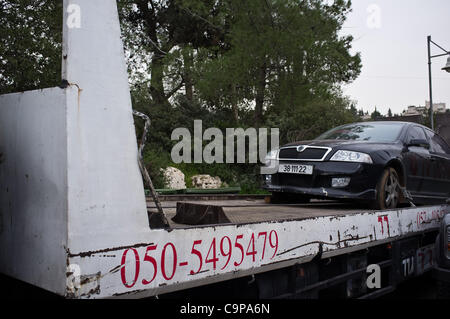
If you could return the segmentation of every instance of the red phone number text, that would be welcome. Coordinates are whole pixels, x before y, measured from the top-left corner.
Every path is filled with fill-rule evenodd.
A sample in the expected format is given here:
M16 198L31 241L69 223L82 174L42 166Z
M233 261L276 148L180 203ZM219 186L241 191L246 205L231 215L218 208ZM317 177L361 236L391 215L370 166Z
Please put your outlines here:
M214 236L211 242L206 245L203 240L194 240L190 254L194 256L196 260L188 274L195 275L203 271L208 268L224 270L232 264L236 267L240 266L243 262L245 258L250 258L253 263L259 260L270 259L274 258L278 250L279 241L277 232L274 230L267 232L253 233L246 238L242 234L235 237L233 242L229 236L223 236L220 240ZM154 281L159 271L166 281L170 281L175 275L178 268L190 266L187 261L179 261L176 247L173 243L169 242L163 246L159 259L150 255L158 250L158 244L148 246L143 257L142 262L138 252L135 248L128 248L123 253L121 261L121 279L124 286L131 289L139 280L141 268L141 264L148 263L147 267L151 267L150 273L153 274L149 277L140 279L143 285L148 285ZM128 275L132 281L127 278L126 263L129 258L135 259L133 276ZM232 254L237 249L239 258L232 260ZM262 245L262 250L256 251L257 241ZM209 247L206 256L201 252L207 245ZM170 265L167 264L168 256L172 255Z

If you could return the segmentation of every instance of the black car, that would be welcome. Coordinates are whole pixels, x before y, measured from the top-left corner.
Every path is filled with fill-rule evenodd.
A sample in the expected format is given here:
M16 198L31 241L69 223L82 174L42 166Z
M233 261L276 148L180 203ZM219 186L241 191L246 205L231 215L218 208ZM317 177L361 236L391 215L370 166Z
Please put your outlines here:
M266 166L275 167L273 174L263 174L263 187L272 193L274 199L289 198L306 203L310 198L353 199L369 202L374 209L384 209L395 208L401 203L411 201L415 204L427 204L444 203L450 196L450 147L439 135L426 127L415 123L397 122L364 122L340 126L325 133L313 140L291 143L269 153L266 158Z

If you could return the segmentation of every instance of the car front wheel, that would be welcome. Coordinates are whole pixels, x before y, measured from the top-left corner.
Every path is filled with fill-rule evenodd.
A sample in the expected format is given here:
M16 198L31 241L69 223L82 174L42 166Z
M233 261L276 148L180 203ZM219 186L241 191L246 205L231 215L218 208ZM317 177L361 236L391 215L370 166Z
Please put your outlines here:
M393 168L388 167L384 170L380 179L377 186L377 190L376 199L373 204L373 208L382 210L385 209L392 209L397 208L400 201L401 190L400 189L400 180L397 171Z

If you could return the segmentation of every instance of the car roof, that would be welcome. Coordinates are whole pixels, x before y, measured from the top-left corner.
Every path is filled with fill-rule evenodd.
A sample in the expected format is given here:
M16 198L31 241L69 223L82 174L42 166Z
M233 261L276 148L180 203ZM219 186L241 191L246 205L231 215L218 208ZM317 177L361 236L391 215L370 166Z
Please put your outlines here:
M365 122L361 122L349 123L341 126L356 124L401 124L407 126L416 125L426 129L431 130L431 129L421 124L415 122L399 121L369 121Z
M350 124L416 124L416 123L401 121L365 121L361 122L349 123Z
M401 136L405 134L406 130L407 127L416 126L418 126L424 129L433 132L434 134L438 134L437 133L425 125L414 122L400 121L368 121L364 122L358 122L350 123L339 126L337 127L340 127L348 125L355 125L362 124L360 125L369 124L399 124L403 125L402 132L401 134L400 132L399 138L401 138Z

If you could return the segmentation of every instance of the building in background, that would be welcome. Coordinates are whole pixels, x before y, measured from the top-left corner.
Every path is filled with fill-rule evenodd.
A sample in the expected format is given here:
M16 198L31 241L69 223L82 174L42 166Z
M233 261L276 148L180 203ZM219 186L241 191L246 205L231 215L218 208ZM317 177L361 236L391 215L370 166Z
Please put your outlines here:
M410 116L421 115L425 113L426 111L426 107L422 106L417 106L411 105L410 107L409 105L407 109L403 111L402 116Z
M446 104L444 103L433 103L433 112L436 113L445 113L446 111ZM427 110L430 108L430 102L428 101L424 102L426 103L425 106Z
M406 110L403 111L402 116L410 116L423 115L428 113L430 108L430 102L426 101L424 106L408 106ZM446 104L444 103L433 103L433 113L437 114L438 113L445 113L446 111Z

